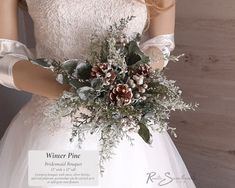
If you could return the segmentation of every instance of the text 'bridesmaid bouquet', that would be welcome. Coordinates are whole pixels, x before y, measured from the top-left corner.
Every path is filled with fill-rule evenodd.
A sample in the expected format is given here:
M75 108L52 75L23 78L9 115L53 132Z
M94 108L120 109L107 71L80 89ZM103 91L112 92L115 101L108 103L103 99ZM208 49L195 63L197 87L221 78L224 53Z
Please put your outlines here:
M181 90L175 85L175 81L167 80L163 73L157 70L153 70L149 64L151 59L140 50L139 45L141 36L138 32L135 37L131 39L126 36L124 32L126 25L133 17L130 17L121 19L119 24L116 23L108 29L105 40L101 40L95 36L91 40L91 45L90 56L86 60L70 59L60 62L50 59L43 58L31 60L31 62L49 69L56 73L58 82L62 84L66 83L72 86L70 91L64 91L63 95L58 99L53 107L54 111L61 116L67 116L71 117L72 134L70 142L77 138L80 147L87 133L100 135L100 173L104 172L103 164L105 160L110 159L113 153L112 149L117 146L122 139L127 138L132 144L133 138L128 134L135 131L146 143L151 144L151 133L155 131L161 132L167 130L176 136L175 132L175 128L168 126L168 121L171 111L193 109L198 105L186 104L181 97ZM171 55L169 60L178 61L177 57ZM85 111L80 110L85 107Z

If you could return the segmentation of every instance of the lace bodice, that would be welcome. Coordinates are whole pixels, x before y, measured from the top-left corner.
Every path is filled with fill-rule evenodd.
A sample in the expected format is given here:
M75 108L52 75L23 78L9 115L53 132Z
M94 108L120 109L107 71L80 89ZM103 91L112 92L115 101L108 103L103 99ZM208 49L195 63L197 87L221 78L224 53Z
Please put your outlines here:
M111 24L118 21L123 17L132 16L132 15L136 16L128 25L126 32L129 37L136 32L142 33L147 20L147 9L146 5L134 0L60 0L42 0L44 1L27 0L29 12L33 20L36 44L36 57L42 57L55 58L57 59L86 57L88 53L89 41L90 35L95 32L98 36L102 36Z

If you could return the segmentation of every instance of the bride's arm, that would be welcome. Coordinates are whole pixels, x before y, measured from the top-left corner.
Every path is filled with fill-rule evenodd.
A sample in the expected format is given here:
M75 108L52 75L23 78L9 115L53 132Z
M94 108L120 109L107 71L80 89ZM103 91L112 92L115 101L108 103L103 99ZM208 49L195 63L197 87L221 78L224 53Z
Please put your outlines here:
M164 8L171 6L170 8L161 12L160 11L157 15L152 9L150 9L150 13L152 17L151 20L149 28L149 38L154 37L158 35L170 34L174 33L175 25L175 0L158 0L158 6Z
M146 49L145 52L150 55L150 54L157 53L161 56L163 51L164 51L164 53L169 55L172 50L173 52L173 50L175 46L174 41L175 19L175 11L176 7L175 6L176 0L158 0L158 7L163 9L169 7L169 8L158 13L157 14L155 8L150 8L149 10L151 19L150 20L150 24L148 29L149 39L144 43L143 43L141 47ZM162 60L151 64L154 69L161 69L167 65L168 61L164 61Z
M63 91L69 89L69 85L61 85L55 80L55 76L53 72L33 64L26 60L18 58L18 62L17 57L13 57L9 58L10 56L6 57L2 56L4 57L0 57L0 62L5 64L0 71L0 82L5 82L1 79L9 79L9 75L13 77L13 84L14 84L12 88L29 92L35 94L43 96L54 99L58 97ZM17 6L18 0L0 0L0 38L3 42L7 43L11 43L8 47L13 43L16 47L18 42L17 15ZM4 68L8 68L7 62L8 58L10 64L10 60L13 67L12 70L10 68L5 73L8 74L10 70L12 74L8 75L1 74ZM2 44L2 48L4 48L4 44ZM14 60L17 62L12 62Z

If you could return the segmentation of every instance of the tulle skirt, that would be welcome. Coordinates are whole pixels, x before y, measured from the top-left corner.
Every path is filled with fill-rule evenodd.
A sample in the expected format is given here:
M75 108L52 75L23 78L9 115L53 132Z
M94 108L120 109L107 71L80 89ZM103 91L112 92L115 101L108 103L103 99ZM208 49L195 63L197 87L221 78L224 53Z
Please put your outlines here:
M194 188L195 186L181 157L167 132L162 133L153 133L153 143L151 146L145 143L139 135L135 133L131 135L135 140L132 146L128 140L123 140L114 151L115 155L110 160L105 163L105 170L103 176L99 176L99 185L89 187L100 188L154 188L158 187L173 188ZM67 118L60 121L60 125L54 130L49 130L50 122L43 113L48 106L50 106L51 100L33 94L32 99L23 107L13 119L0 142L0 182L1 188L28 188L28 150L78 150L77 144L69 142L71 135L71 125ZM98 136L94 134L88 134L82 146L82 150L99 150ZM87 186L69 186L74 187L84 188ZM65 187L63 186L54 186L54 188Z

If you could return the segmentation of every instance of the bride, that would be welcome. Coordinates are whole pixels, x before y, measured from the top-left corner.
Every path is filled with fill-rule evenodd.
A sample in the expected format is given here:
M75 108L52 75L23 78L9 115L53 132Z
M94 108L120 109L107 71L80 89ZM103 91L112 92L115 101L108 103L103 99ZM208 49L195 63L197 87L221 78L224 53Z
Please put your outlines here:
M154 58L154 54L169 55L174 48L174 34L175 4L174 0L123 0L42 0L38 1L32 0L21 1L15 0L0 0L0 85L20 91L26 91L32 93L32 98L18 113L11 122L0 143L0 182L1 188L29 188L28 181L28 152L32 150L50 150L54 151L77 150L76 146L69 142L71 132L69 123L66 119L60 122L60 128L55 129L52 134L49 126L52 120L43 114L50 106L64 91L69 89L69 85L61 85L55 80L55 76L51 71L32 64L27 59L43 57L60 59L66 58L77 58L84 57L88 54L89 38L94 31L100 37L109 26L123 17L135 15L136 17L127 25L126 34L131 37L135 32L144 33L140 46L143 52ZM127 140L123 140L115 150L115 156L107 162L103 177L99 177L99 182L96 188L154 188L158 187L175 188L195 188L194 184L181 157L167 132L153 134L153 144L151 148L139 136L135 136L134 147ZM36 41L36 54L32 53L25 45L18 41L17 18L17 9L19 5L29 12L34 24L34 34ZM81 149L88 150L97 149L97 138L93 135L88 135ZM167 64L167 60L156 60L150 64L155 69L163 69Z

